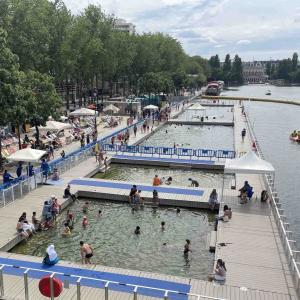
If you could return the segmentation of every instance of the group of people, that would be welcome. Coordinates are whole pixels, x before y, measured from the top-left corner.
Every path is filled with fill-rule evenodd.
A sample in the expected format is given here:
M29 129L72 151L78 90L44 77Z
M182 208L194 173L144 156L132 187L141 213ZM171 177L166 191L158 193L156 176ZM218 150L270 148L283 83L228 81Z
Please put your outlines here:
M136 185L133 185L129 193L129 203L131 206L133 211L143 207L144 205L144 199L141 195L142 191L138 189ZM157 208L159 205L159 199L157 190L154 189L153 191L152 204L151 202L152 208Z

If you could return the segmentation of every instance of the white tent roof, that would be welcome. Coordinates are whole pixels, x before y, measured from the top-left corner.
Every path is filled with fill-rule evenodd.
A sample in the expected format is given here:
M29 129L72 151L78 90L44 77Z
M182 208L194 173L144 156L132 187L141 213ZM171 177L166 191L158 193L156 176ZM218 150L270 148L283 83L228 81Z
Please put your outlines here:
M253 151L249 151L249 152L242 156L242 157L234 159L226 159L224 171L224 173L233 173L254 174L261 174L274 173L275 171L274 167L268 162L258 157Z
M78 109L70 113L70 116L95 116L96 112L97 111L85 108L81 108L79 109Z
M72 125L67 123L60 122L54 121L47 121L46 124L46 126L43 126L39 127L39 129L47 131L58 131L66 129L68 129L72 128Z
M19 150L14 153L8 157L6 158L10 161L14 161L33 162L39 162L42 156L46 154L47 152L42 150L38 150L30 148L24 148L26 149Z
M158 110L158 107L154 105L149 105L147 106L146 106L142 109L144 110L148 110L146 109L151 110Z
M106 112L107 111L111 111L115 113L119 111L120 109L112 104L111 104L107 106L102 110Z
M186 109L190 110L205 110L207 109L200 104L196 104L192 106Z

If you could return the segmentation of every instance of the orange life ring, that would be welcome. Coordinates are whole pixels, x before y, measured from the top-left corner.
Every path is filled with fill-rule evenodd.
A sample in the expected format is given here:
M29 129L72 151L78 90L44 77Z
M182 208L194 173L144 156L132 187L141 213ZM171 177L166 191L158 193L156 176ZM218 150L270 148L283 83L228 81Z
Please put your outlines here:
M51 297L50 282L50 276L46 276L42 278L39 283L39 289L42 295L46 297ZM53 278L53 285L54 293L54 297L58 297L61 293L63 290L63 282L56 278Z

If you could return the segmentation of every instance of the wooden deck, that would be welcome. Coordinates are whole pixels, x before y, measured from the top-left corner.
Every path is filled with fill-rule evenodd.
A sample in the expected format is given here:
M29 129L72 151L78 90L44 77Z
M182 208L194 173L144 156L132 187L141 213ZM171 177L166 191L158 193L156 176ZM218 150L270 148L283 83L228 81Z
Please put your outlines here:
M297 299L296 292L292 279L290 270L274 219L269 204L260 202L260 194L264 187L263 181L260 175L236 174L237 189L242 186L247 179L254 188L255 193L251 201L247 204L239 205L238 191L225 191L224 196L224 200L221 206L227 204L232 208L233 214L232 218L228 223L220 222L218 227L217 236L216 259L221 258L226 262L226 266L228 270L227 274L226 285L243 287L273 293L279 293L286 294L289 299ZM243 153L249 151L253 146L247 133L244 143L241 139L241 132L243 128L249 129L239 107L235 105L235 146L237 153ZM227 246L219 246L220 243L225 243ZM285 299L275 297L270 299Z

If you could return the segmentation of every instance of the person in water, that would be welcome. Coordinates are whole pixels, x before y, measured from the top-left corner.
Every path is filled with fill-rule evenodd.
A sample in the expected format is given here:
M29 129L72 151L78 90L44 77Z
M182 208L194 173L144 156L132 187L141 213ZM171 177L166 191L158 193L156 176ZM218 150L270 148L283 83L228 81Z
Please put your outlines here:
M190 181L191 181L191 187L199 187L199 185L198 181L194 180L191 178L187 179Z
M136 226L134 233L134 234L138 235L142 232L140 232L140 227L138 226Z
M172 177L168 177L168 178L165 182L166 185L170 185L172 182Z
M88 225L88 220L86 216L83 217L82 226L85 227Z
M100 209L98 212L98 218L102 217L102 211Z
M186 239L186 244L184 246L184 252L183 250L184 255L188 256L190 251L191 252L192 252L191 247L191 241L188 239Z
M164 231L165 229L165 222L163 220L161 223L161 230Z
M93 255L93 251L92 247L88 244L83 242L84 241L80 241L80 251L82 262L82 264L91 264L90 260Z
M161 185L161 181L159 177L157 176L159 175L155 175L155 177L153 179L153 186L157 186Z
M89 203L87 202L85 202L82 208L83 212L83 213L87 213L88 211Z
M177 215L179 215L181 211L180 208L177 208L176 211Z
M65 223L64 225L64 229L62 233L62 236L67 237L71 235L71 231L68 225L68 223Z

